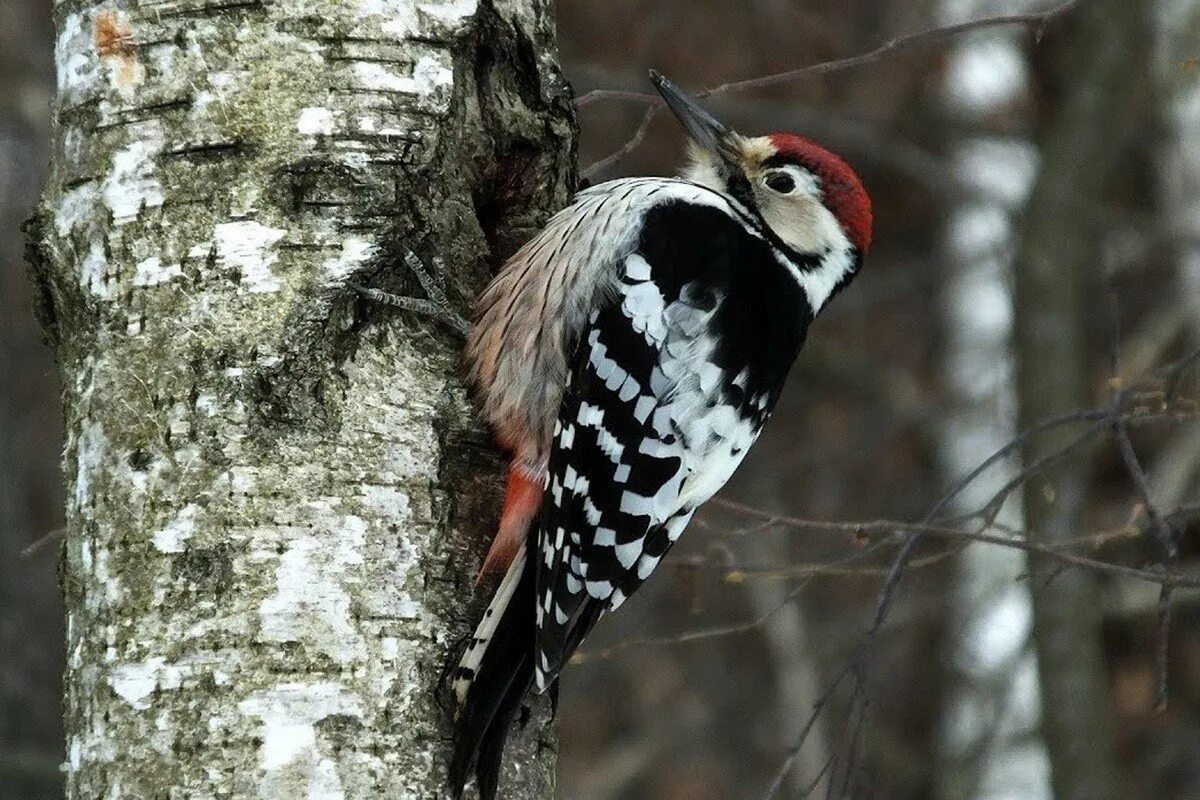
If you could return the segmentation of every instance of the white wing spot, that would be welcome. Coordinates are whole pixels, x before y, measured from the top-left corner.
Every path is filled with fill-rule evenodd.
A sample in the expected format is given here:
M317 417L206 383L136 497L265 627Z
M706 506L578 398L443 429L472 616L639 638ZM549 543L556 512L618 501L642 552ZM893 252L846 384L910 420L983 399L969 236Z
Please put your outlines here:
M631 319L631 326L640 333L644 334L652 344L660 344L666 335L666 324L664 318L665 301L657 286L648 281L631 286L625 287L623 291L624 297L621 310Z
M655 556L643 555L638 563L637 570L637 575L640 580L645 580L653 571L661 559L661 556Z
M641 538L632 542L615 545L614 550L615 556L622 566L628 569L634 565L643 551L643 544Z
M642 395L637 401L633 413L636 420L640 423L644 423L648 417L652 409L655 407L656 401L655 397L647 395Z
M641 388L639 383L631 375L627 375L624 382L621 386L619 392L619 399L623 402L628 402L639 393Z
M602 517L600 510L595 506L590 497L585 497L583 503L585 516L589 525L594 526L598 525Z
M613 592L614 588L610 582L605 580L590 580L586 582L586 589L588 594L595 599L604 599L609 597Z
M630 280L643 281L651 280L651 268L649 263L640 255L635 253L628 256L625 261L626 271L626 275Z
M600 427L603 423L604 413L602 409L585 402L581 404L577 417L577 421L584 426L593 427Z

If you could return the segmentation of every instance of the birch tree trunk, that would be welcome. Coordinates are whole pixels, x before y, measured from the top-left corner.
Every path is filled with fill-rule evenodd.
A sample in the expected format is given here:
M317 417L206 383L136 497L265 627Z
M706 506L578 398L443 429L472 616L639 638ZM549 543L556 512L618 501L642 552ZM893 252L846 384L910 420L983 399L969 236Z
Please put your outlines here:
M1194 144L1200 140L1200 80L1187 65L1190 54L1200 50L1200 0L1175 0L1164 5L1158 17L1160 87L1165 106L1162 110L1164 131L1158 169L1160 202L1177 256L1176 268L1179 294L1183 301L1191 347L1200 347L1200 305L1193 299L1200 296L1200 153ZM1194 422L1182 428L1151 470L1151 485L1160 506L1170 508L1184 502L1200 471L1200 423Z
M1056 414L1088 407L1096 400L1089 384L1087 343L1097 324L1087 306L1088 292L1100 283L1101 212L1107 183L1134 124L1148 49L1148 3L1125 0L1099 0L1080 10L1076 29L1071 34L1062 100L1046 127L1042 149L1042 166L1026 210L1025 223L1015 260L1015 342L1021 429ZM1101 592L1097 576L1082 570L1060 571L1045 559L1030 559L1028 583L1033 600L1034 632L1039 666L1043 729L1050 758L1054 796L1066 800L1100 800L1117 797L1116 756L1111 703L1101 645ZM1025 485L1024 508L1030 537L1049 545L1076 537L1087 528L1089 457L1085 452L1053 465ZM1027 465L1068 445L1079 431L1061 427L1032 440L1022 452Z
M434 693L448 653L470 623L471 573L498 511L497 461L464 396L455 340L434 324L364 304L346 286L354 281L421 296L398 254L403 245L427 262L443 257L446 291L464 313L493 266L567 198L573 180L574 124L569 90L557 68L550 0L60 0L55 7L58 89L51 177L29 239L44 324L62 370L67 422L68 531L62 573L68 619L65 716L67 732L66 782L70 798L428 798L442 794L447 720ZM539 721L513 743L512 798L549 797L553 786L553 745Z

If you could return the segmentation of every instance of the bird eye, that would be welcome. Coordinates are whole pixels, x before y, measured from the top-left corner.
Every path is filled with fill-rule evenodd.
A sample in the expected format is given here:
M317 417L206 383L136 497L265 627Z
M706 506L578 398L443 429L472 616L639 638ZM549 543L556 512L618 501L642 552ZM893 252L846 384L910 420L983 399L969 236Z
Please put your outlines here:
M795 186L794 179L785 173L776 173L766 178L766 185L773 190L782 194L787 194L794 190Z

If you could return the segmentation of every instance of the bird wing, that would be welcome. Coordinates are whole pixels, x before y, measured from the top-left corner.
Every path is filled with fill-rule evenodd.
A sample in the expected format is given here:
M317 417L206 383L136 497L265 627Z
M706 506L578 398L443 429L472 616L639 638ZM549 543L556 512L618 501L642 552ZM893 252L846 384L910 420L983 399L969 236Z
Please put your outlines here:
M537 637L536 678L539 691L545 689L601 614L620 605L651 573L682 532L695 509L726 482L760 432L802 340L808 316L794 312L803 301L802 292L762 240L739 220L712 207L670 202L648 214L635 248L620 261L614 291L593 309L579 338L554 430L536 548L529 551L536 564Z
M675 203L712 209L731 218L746 214L724 196L697 184L669 178L629 178L600 184L578 194L571 205L553 217L542 231L510 258L478 300L466 350L471 379L478 390L484 413L503 443L531 465L540 465L548 453L551 432L570 371L569 361L599 299L612 293L625 257L637 247L649 209Z

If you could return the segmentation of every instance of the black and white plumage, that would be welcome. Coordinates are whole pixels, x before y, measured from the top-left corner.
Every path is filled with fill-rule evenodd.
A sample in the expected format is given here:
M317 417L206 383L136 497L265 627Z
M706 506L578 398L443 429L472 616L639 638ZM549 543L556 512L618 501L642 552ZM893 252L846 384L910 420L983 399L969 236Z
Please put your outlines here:
M748 452L774 407L813 317L854 275L870 239L870 203L850 167L809 141L785 134L748 140L727 130L661 78L658 86L698 146L686 179L634 178L604 183L582 192L509 262L481 297L467 352L485 413L524 468L543 475L539 512L513 549L517 553L454 678L460 709L450 781L458 792L474 767L485 799L494 796L503 745L512 716L530 690L545 691L598 618L621 605L652 573L701 505L723 486Z

